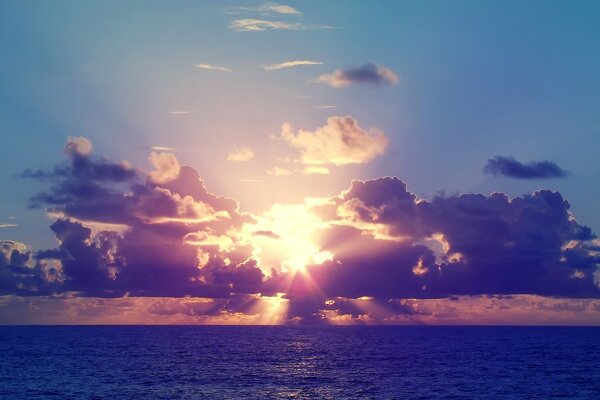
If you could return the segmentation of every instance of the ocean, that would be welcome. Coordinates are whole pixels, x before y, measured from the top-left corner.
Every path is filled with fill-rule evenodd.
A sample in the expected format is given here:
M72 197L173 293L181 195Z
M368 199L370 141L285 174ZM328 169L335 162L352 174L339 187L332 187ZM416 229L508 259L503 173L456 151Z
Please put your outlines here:
M574 327L342 326L313 327L119 326L0 326L0 399L555 399L600 399L600 328Z

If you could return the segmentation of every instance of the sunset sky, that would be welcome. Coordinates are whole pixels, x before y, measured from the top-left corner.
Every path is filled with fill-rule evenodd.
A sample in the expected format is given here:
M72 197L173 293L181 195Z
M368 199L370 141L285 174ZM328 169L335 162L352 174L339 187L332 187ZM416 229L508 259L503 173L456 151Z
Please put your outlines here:
M600 30L598 2L354 1L232 2L231 1L1 1L0 7L0 133L2 138L0 214L0 323L81 324L600 324L600 214L597 209L600 196Z

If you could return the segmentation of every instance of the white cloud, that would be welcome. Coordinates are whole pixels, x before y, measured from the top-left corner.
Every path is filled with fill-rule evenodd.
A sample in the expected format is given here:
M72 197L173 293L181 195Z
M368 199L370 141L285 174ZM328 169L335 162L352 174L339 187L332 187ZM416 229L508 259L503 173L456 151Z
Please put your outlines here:
M302 60L294 60L292 61L287 61L280 63L268 65L264 66L263 68L268 71L276 70L293 67L305 65L320 65L324 63L318 61Z
M74 154L83 155L87 155L91 153L93 146L91 141L83 136L75 137L71 136L67 138L67 141L64 147L65 152L70 155Z
M201 64L195 64L195 68L196 67L201 69L218 71L225 72L232 72L232 69L226 67L213 65L209 64L199 63Z
M331 26L315 25L308 25L300 23L291 23L287 22L250 18L236 19L230 23L229 28L236 31L254 31L277 30L310 30L333 29L335 28Z
M354 118L350 116L334 116L327 119L327 125L317 128L314 132L301 130L294 134L291 125L287 123L282 126L281 137L292 146L300 151L300 162L309 165L323 165L327 164L340 165L359 163L365 163L377 156L383 154L388 143L388 138L384 133L373 129L368 132L362 129Z
M175 110L173 111L169 111L169 114L174 115L187 115L192 113L190 111L182 110Z
M271 175L278 176L288 176L293 174L293 171L292 171L288 169L277 167L270 169L267 170L267 173Z
M18 227L18 225L16 224L0 224L0 228L16 227Z
M288 23L280 21L271 21L258 19L248 18L235 20L230 23L230 28L236 31L262 31L271 29L274 30L299 30L303 29L304 25L299 23Z
M286 5L270 2L262 5L258 7L258 10L264 12L272 12L281 14L292 15L298 15L303 14L293 7Z
M252 150L251 149L247 147L243 147L239 148L235 147L227 156L227 160L240 162L247 161L253 158L254 154Z
M316 109L330 109L337 108L337 106L333 105L323 105L321 106L317 106Z
M308 174L329 174L330 170L326 167L313 165L308 165L303 171L303 173Z
M152 148L150 149L157 151L173 151L176 149L172 147L162 146L155 145L150 147Z
M178 175L180 170L180 166L178 161L174 154L165 152L157 153L153 151L150 155L149 159L155 169L155 170L149 172L149 176L152 181L159 183L163 183L175 179Z
M256 7L229 7L225 9L225 13L232 14L240 14L246 12L259 12L268 14L273 13L288 15L301 15L301 12L295 8L290 6L271 2L260 5L261 6Z

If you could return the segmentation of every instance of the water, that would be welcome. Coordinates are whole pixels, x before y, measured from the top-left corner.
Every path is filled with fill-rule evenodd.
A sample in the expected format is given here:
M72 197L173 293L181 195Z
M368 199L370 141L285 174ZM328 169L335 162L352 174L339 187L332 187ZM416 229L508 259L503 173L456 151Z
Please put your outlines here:
M309 399L553 399L600 399L600 328L525 327L190 327L64 327L0 327L0 399Z

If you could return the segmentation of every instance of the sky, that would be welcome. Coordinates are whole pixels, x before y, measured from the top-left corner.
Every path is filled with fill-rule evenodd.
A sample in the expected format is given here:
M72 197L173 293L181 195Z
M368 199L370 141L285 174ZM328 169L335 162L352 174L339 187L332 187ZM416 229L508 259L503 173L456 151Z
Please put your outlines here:
M7 1L0 3L0 132L3 152L0 161L0 323L61 324L600 324L600 213L600 166L596 163L600 139L600 3L593 1L340 1L201 1Z

